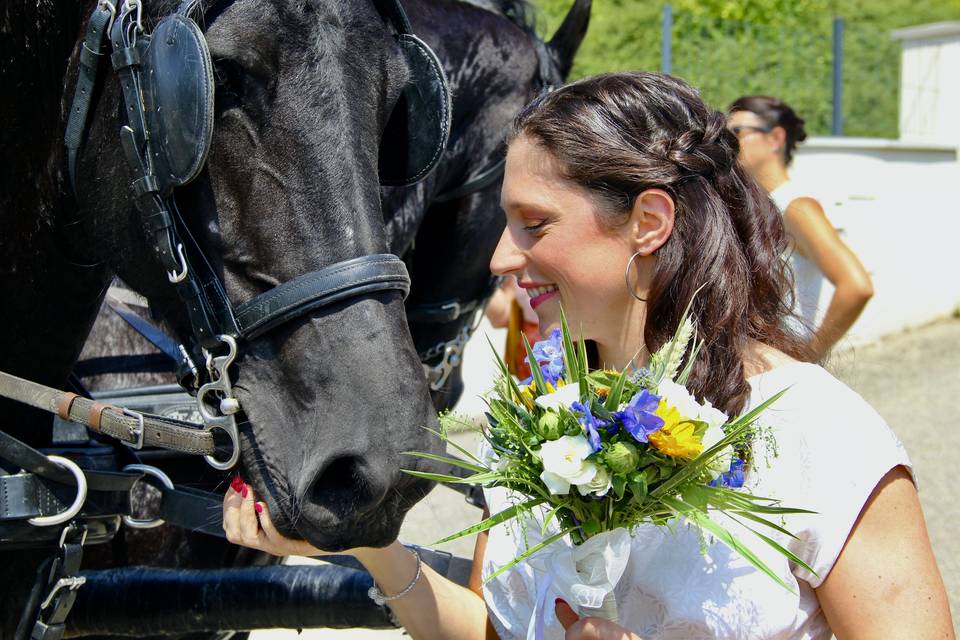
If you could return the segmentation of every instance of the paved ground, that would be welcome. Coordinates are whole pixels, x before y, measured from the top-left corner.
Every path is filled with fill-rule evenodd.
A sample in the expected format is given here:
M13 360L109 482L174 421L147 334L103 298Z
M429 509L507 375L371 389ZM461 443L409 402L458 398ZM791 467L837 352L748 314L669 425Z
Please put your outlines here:
M955 470L960 464L960 419L952 402L960 396L960 319L950 319L884 339L878 343L846 351L835 357L828 367L858 392L882 414L905 444L913 462L933 547L948 589L956 626L960 627L960 539L955 534L960 515L954 483ZM412 510L400 536L405 541L427 545L478 520L478 511L464 503L458 494L440 487ZM467 391L459 409L468 414L480 412L482 405L474 398L493 375L486 342L474 339L468 347L465 360ZM404 637L401 631L357 631L309 630L302 633L304 640L382 640ZM292 640L296 631L271 630L252 633L252 640ZM472 540L462 540L441 547L469 558L472 551ZM495 345L502 343L502 333L488 330Z

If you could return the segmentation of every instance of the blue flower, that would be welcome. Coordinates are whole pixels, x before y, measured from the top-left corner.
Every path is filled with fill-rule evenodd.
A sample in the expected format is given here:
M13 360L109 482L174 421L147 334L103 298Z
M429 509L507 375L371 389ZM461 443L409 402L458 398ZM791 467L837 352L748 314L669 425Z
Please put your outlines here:
M532 350L534 356L540 366L545 380L553 385L564 375L563 343L560 329L554 329L546 339L537 342L533 345ZM530 365L529 357L523 360Z
M613 415L621 422L628 433L638 442L647 443L649 434L658 431L664 424L664 420L654 413L659 405L660 397L646 390L642 390L634 396L623 410L617 412Z
M589 407L579 402L575 402L571 404L571 409L575 412L582 414L578 419L579 423L583 426L592 450L595 453L601 449L601 438L598 429L602 428L609 431L612 424L611 422L598 419L593 415Z
M744 460L736 456L731 462L729 470L708 483L709 486L717 487L740 488L744 485Z

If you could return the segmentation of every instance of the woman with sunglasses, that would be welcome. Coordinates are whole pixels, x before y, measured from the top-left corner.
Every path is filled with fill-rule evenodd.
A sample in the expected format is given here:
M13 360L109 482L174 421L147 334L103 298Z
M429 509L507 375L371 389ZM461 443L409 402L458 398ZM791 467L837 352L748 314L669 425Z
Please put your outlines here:
M790 179L788 172L797 144L805 139L804 121L782 100L767 96L744 96L735 101L729 109L728 128L737 136L740 145L739 158L741 164L770 195L781 211L792 246L790 261L794 276L793 316L787 320L808 339L811 360L820 361L855 322L874 293L871 279L858 257L842 240L808 185ZM822 293L831 284L833 291L829 304L821 305Z

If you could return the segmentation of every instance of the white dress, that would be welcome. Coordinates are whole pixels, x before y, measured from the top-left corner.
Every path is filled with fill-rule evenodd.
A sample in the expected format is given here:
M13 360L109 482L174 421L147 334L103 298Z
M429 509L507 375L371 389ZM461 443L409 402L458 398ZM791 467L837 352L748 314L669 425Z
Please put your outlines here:
M749 379L752 391L747 411L788 386L792 388L763 414L762 423L770 427L779 453L776 457L762 438L754 444L754 466L748 470L743 490L755 495L781 499L783 505L816 511L816 515L786 515L781 522L798 540L775 533L769 534L815 569L817 576L803 570L749 534L738 534L735 524L728 526L797 592L792 595L719 541L706 546L703 554L697 531L679 522L669 529L649 525L636 529L627 568L615 591L621 623L646 640L753 639L827 639L832 635L813 591L830 572L866 499L884 475L899 464L911 469L907 454L884 420L857 394L817 365L793 362ZM534 611L540 574L525 561L485 584L484 593L491 620L501 638L525 638ZM542 539L538 523L523 527L513 522L491 529L483 565L484 577L516 557L526 546ZM555 593L547 591L546 639L562 639L564 631L554 616ZM500 487L485 491L492 514L512 504L517 497Z
M793 310L794 318L788 318L789 325L801 336L810 338L821 323L833 294L834 288L814 262L795 250L789 256L789 262L794 275L794 293L795 297ZM792 181L787 181L769 193L783 215L792 200L803 197L812 197L821 201L802 185Z

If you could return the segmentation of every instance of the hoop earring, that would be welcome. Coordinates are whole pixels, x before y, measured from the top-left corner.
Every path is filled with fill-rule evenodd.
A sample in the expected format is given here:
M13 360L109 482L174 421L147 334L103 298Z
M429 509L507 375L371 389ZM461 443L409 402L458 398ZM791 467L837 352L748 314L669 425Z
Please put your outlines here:
M642 302L646 302L647 298L641 297L635 293L634 288L630 283L629 278L629 274L634 261L637 257L642 255L641 251L637 251L632 255L627 264L624 274L626 288L634 298Z

